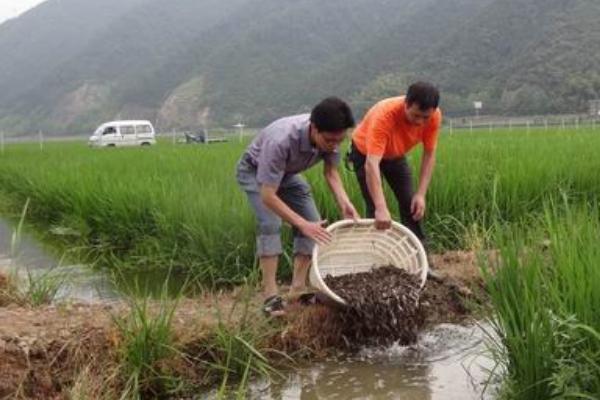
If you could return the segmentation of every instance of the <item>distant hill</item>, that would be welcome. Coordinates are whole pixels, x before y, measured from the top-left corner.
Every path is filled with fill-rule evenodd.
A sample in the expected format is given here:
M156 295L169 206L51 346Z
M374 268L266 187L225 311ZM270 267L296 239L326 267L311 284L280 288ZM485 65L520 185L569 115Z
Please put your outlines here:
M487 110L496 113L540 113L585 111L588 99L600 98L600 3L596 0L330 0L226 0L50 0L19 17L0 25L0 129L13 132L43 131L61 133L87 132L103 120L115 118L150 118L162 129L235 124L239 119L250 125L261 125L280 115L306 111L322 97L335 94L348 98L359 115L378 98L399 94L412 79L428 79L441 87L445 112L450 115L471 111L473 100L482 100Z

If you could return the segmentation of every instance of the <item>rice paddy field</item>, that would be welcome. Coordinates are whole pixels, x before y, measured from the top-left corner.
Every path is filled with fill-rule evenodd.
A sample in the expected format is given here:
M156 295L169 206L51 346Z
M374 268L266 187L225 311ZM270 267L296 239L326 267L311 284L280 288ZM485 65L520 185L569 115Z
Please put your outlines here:
M509 399L600 398L600 217L598 209L600 197L600 130L583 127L579 129L535 130L458 131L441 136L435 173L428 197L427 229L434 252L456 249L497 251L501 257L481 263L493 311L489 317L496 334L495 357L499 364L496 372L506 378L502 394ZM249 207L235 180L235 165L246 144L233 142L199 146L161 142L154 148L90 149L83 143L47 143L42 151L37 144L15 144L6 146L0 156L0 195L4 215L17 215L29 199L26 221L45 232L45 240L73 257L96 264L100 268L115 268L139 271L173 269L188 273L203 285L238 284L256 269L254 257L254 221ZM306 174L323 216L332 222L339 217L318 167ZM359 210L364 209L353 173L340 166L346 187ZM418 151L409 160L418 171ZM289 256L281 273L289 276Z

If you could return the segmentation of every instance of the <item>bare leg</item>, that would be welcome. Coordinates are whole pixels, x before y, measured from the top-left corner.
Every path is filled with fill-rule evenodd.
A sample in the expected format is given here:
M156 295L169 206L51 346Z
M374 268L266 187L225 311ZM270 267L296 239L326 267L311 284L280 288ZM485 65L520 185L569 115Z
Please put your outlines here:
M299 294L305 291L308 272L311 264L311 256L298 254L294 258L294 268L292 282L290 289L290 295Z
M264 256L259 259L262 275L262 285L263 295L265 299L278 294L278 289L276 280L276 276L278 264L278 256Z

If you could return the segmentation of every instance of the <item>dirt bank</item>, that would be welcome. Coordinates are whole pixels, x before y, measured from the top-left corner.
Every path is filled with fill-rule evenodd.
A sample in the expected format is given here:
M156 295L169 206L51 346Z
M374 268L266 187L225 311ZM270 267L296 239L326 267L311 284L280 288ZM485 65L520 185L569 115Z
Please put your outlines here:
M119 346L123 339L114 321L127 315L131 305L121 302L107 304L63 304L33 308L21 307L11 304L0 307L0 398L11 397L35 399L57 399L68 398L70 392L80 385L84 376L99 376L119 367ZM474 304L483 304L482 285L474 253L453 252L433 257L433 261L440 272L448 277L443 283L429 280L420 299L429 325L445 322L459 322L469 317ZM259 311L260 299L256 293L245 303L243 290L236 290L225 293L208 294L200 298L182 300L177 306L173 319L174 341L176 346L184 352L198 351L208 341L219 324L237 325L243 312L253 313L247 321L265 321ZM263 349L272 348L285 351L296 357L320 357L345 348L335 309L322 305L306 306L292 305L285 319L266 322L273 331L260 343ZM0 295L7 282L0 276ZM239 305L243 302L248 311ZM198 376L204 375L196 370Z

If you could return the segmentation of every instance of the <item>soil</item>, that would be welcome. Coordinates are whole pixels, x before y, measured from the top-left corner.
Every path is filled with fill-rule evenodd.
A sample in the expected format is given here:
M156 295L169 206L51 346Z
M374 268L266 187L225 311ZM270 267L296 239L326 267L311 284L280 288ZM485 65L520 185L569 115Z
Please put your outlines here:
M69 398L68 392L76 382L80 373L91 368L91 375L97 369L99 374L106 373L106 368L117 363L117 349L121 340L113 318L127 314L130 306L122 301L104 304L62 304L31 308L10 304L0 307L0 398L55 399ZM291 302L285 318L271 321L273 333L264 344L265 348L285 351L295 357L325 357L337 351L347 351L352 345L340 310L320 304L304 306ZM485 304L481 280L474 253L453 252L433 257L434 266L447 278L443 283L428 281L420 298L420 314L423 319L419 326L448 322L460 322L470 318L473 304ZM238 289L231 291L207 294L199 298L181 300L174 317L174 330L176 334L176 344L181 348L198 348L219 323L235 324L243 311L240 303L245 291ZM261 300L259 293L253 293L248 309L254 314L248 320L265 321L260 311ZM7 281L0 276L0 294Z

